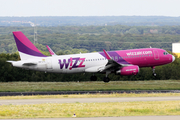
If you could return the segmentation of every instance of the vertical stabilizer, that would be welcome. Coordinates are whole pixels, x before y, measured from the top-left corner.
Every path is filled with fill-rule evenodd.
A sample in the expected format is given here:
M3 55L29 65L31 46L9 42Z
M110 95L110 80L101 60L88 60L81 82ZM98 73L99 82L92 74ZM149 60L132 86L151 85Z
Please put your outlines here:
M47 57L41 53L32 43L21 31L15 31L14 33L13 31L14 38L19 52L21 59L21 60L25 60L37 57Z

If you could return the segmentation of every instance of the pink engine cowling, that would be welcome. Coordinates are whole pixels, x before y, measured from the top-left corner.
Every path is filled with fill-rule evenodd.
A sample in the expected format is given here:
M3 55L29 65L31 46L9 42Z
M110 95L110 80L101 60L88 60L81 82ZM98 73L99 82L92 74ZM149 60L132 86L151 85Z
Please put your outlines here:
M127 66L122 68L118 71L115 73L126 76L130 75L134 75L138 74L139 70L139 67L135 65L133 66Z

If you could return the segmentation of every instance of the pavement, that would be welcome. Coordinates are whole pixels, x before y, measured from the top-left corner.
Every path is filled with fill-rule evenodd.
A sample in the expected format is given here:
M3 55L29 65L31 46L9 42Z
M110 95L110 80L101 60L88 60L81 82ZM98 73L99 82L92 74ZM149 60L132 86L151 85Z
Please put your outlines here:
M52 99L28 99L12 100L0 100L0 105L10 105L8 104L17 105L30 104L34 104L51 103L77 103L75 102L84 103L90 103L97 102L95 103L106 102L123 102L140 101L171 101L180 100L180 96L176 96L178 97L127 97L123 98L125 97L119 98L121 97L117 98L68 98Z

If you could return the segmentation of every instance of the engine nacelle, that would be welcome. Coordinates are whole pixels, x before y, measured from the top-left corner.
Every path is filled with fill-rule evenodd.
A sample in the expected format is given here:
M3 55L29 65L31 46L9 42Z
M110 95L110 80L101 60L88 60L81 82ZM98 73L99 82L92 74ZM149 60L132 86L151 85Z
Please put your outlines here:
M130 75L135 75L139 73L139 66L133 65L135 66L127 66L120 69L121 70L116 71L116 74L127 76Z

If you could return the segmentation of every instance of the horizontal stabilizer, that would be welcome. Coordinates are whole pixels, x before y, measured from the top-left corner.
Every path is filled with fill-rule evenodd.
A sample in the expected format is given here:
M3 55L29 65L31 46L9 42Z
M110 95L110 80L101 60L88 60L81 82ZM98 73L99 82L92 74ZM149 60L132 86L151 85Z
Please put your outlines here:
M17 67L28 66L32 66L37 65L37 62L29 61L6 61L8 62L12 64L12 65Z
M11 63L12 63L17 61L5 61Z
M29 66L38 65L35 63L25 63L22 65Z

